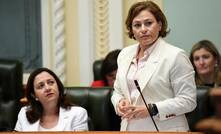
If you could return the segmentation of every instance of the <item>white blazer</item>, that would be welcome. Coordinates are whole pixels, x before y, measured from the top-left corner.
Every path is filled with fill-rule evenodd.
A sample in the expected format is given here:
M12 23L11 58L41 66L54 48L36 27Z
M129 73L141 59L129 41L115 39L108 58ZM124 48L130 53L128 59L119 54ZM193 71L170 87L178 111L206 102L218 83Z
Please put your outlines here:
M194 71L191 63L187 55L183 50L171 45L167 43L160 37L155 43L155 47L148 59L143 70L138 75L138 82L141 88L142 93L147 103L156 103L159 113L154 119L160 131L188 131L189 127L185 115L185 113L189 112L195 109L196 105L196 87L194 77ZM133 58L136 54L138 48L138 44L137 44L124 48L121 52L118 57L118 69L116 79L114 86L114 91L111 99L116 111L116 106L121 98L127 98L130 102L131 100L126 78L129 68ZM142 119L127 121L126 119L121 121L121 130L124 131L156 131L156 130L150 117ZM144 105L139 92L134 105Z
M58 124L55 130L52 131L81 131L88 130L88 117L87 112L84 108L75 106L72 106L70 110L65 110L64 108L60 108L59 115L59 119ZM15 128L16 131L39 131L39 126L40 128L39 121L39 120L32 124L29 123L26 116L26 112L28 107L24 106L20 111L18 115L18 119Z

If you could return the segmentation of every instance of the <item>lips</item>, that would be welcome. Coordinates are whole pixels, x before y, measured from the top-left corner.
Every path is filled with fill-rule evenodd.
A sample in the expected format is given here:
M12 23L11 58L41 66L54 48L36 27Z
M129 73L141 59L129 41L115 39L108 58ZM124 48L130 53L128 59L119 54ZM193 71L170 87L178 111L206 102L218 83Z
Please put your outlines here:
M49 97L53 95L53 93L50 93L46 94L46 97Z
M148 38L150 36L146 35L142 35L141 38Z

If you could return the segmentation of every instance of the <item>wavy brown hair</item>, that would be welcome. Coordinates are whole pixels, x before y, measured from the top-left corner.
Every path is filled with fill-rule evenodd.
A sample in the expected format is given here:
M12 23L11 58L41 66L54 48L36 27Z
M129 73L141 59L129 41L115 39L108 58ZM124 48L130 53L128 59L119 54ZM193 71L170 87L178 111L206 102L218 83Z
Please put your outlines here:
M125 24L128 31L127 33L128 33L129 38L134 39L135 39L132 29L132 24L133 20L141 11L146 10L147 10L153 14L159 24L160 21L162 24L162 25L161 29L159 33L159 37L166 37L166 35L170 32L167 29L168 26L166 17L165 16L158 5L151 1L147 0L146 1L138 2L132 5L130 9L129 8L128 16L127 16Z

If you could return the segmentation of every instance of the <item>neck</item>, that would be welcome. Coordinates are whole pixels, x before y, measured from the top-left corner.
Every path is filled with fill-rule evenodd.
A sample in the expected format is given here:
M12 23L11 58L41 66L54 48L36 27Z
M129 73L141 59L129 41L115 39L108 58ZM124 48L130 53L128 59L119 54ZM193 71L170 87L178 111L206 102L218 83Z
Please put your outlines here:
M43 115L55 115L59 113L59 107L56 106L58 105L47 105L49 106L45 106L44 109Z

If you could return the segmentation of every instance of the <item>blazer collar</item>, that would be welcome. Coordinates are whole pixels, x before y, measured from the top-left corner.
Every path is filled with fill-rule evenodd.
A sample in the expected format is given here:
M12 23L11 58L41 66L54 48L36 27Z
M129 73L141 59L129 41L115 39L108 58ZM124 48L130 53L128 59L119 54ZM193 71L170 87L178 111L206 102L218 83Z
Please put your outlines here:
M162 47L163 47L164 42L162 38L159 38L155 43L154 45L156 45L154 49L148 58L147 62L145 63L145 67L143 71L138 74L138 81L140 85L141 91L143 90L149 81L153 74L156 70L161 56L160 56L162 52L163 51L164 51Z
M59 114L59 120L57 128L59 130L64 130L65 126L66 126L69 114L68 113L64 108L60 107Z
M64 130L65 126L66 126L68 117L68 113L65 109L60 107L59 114L59 118L57 126L58 131L59 130ZM39 130L40 120L37 121L33 124L29 126L29 130L31 131L35 130Z
M135 46L130 46L134 48L131 48L129 53L122 62L124 63L121 65L125 65L122 67L125 68L121 70L120 75L124 76L124 79L121 80L125 82L122 82L122 87L125 87L123 88L128 89L127 79L126 79L129 68L133 58L136 56L137 50L136 48L138 48L138 44L133 45ZM127 95L125 96L130 96L129 90L124 90ZM128 97L129 101L131 101L130 98L131 97Z

